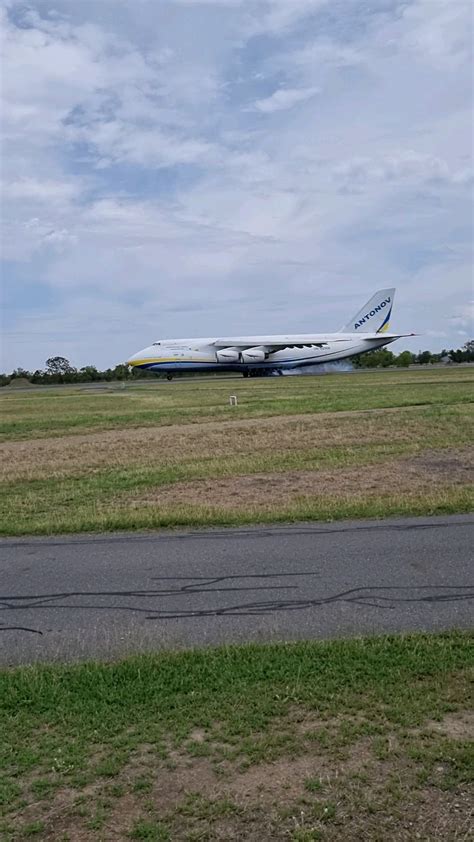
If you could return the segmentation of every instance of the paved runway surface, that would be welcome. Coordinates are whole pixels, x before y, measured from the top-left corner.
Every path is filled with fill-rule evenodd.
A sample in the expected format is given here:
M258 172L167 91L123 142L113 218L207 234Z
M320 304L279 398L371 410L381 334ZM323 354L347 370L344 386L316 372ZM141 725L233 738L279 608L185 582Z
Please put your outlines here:
M45 539L4 539L0 541L0 663L13 664L52 659L69 660L171 647L245 641L294 640L410 630L438 630L473 626L474 578L472 559L474 516L444 517L189 533L123 534Z

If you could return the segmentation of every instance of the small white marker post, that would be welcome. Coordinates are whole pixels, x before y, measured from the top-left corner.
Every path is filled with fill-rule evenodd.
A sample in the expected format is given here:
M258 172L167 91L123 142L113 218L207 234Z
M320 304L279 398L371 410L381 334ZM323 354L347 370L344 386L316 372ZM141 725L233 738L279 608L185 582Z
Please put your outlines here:
M236 395L231 395L229 400L230 406L238 406L238 399Z

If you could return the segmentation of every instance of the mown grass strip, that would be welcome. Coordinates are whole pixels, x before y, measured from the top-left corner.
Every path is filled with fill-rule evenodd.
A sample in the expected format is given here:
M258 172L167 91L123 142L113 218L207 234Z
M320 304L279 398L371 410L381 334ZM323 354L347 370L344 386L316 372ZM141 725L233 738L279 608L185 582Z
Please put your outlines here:
M432 490L428 493L414 493L371 496L357 495L351 498L338 497L296 502L290 505L276 505L271 508L256 505L236 511L216 507L185 504L177 504L160 507L152 505L111 507L100 508L93 504L72 510L44 512L36 505L34 515L27 509L29 501L25 500L25 510L4 521L2 534L10 536L67 534L156 529L231 527L320 521L327 522L348 519L379 519L388 517L445 515L471 512L473 508L474 485L457 489L452 487Z
M472 510L472 489L466 486L467 473L458 468L462 453L453 450L470 444L472 435L471 372L412 372L320 378L291 378L248 385L237 383L247 402L235 416L223 402L229 383L177 384L174 392L165 385L124 396L74 394L57 400L55 395L6 399L18 416L15 423L39 424L39 439L5 445L0 508L0 534L13 535L186 526L216 526L352 517L463 512ZM389 472L397 468L396 459L447 452L453 448L452 477L441 469L430 484L424 479L417 483L389 483ZM244 499L239 478L262 474L281 488L280 476L300 471L313 472L311 477L289 480L292 489L285 500L272 497L262 478L260 498L250 492ZM96 412L91 422L106 426L110 421L122 425L120 436L98 431L88 440L67 436L70 408L79 406L86 421L92 405ZM178 423L164 433L126 430L132 419L144 420L133 408L129 416L114 410L137 400L145 413L152 411L158 428L167 412L176 413ZM356 466L362 470L391 461L386 483L379 481L369 484L349 482L351 493L344 493L344 470ZM196 427L181 427L195 411L207 413L213 407L238 424L205 426L196 422ZM390 405L391 413L341 415L320 413L322 408L366 407L381 401ZM223 503L208 493L203 496L197 482L236 480L222 489ZM415 407L421 388L429 391L430 407ZM48 444L41 442L43 426L51 432L55 425L59 435ZM266 419L282 407L301 416L286 415L270 421ZM324 470L334 472L333 484L321 477ZM226 505L226 497L236 500L235 510ZM302 403L313 412L311 416L301 414ZM318 471L325 491L318 494ZM397 409L405 400L411 408ZM256 424L254 412L264 419ZM157 405L158 413L146 408ZM159 490L171 489L165 497ZM407 468L400 463L398 474Z
M223 447L227 433L201 430L198 449L187 438L188 454L182 455L183 443L179 436L169 439L168 449L159 448L160 440L146 451L146 464L134 464L133 459L142 459L142 449L133 449L129 465L121 445L104 458L98 441L87 454L81 449L67 462L67 447L61 459L41 453L35 478L34 449L22 454L18 469L27 477L3 483L0 504L0 533L5 534L48 534L59 531L69 531L180 526L225 525L366 516L377 517L387 514L423 514L469 511L473 505L470 489L450 481L449 472L432 488L425 483L424 493L413 483L400 494L395 484L389 481L376 495L362 485L353 488L352 499L337 490L342 470L355 466L363 471L372 465L390 463L387 476L393 471L396 460L431 452L431 458L453 450L453 466L457 447L465 447L471 441L471 419L469 409L463 405L382 415L365 423L360 417L346 418L338 431L339 444L335 444L327 422L314 446L303 421L278 439L278 426L256 436L253 430L251 452L238 452L246 438L245 425L237 431L237 452L233 452L232 430L228 446ZM314 499L299 499L298 490L291 494L291 502L272 501L271 489L267 491L260 507L239 498L235 511L226 511L226 506L198 504L199 490L196 486L196 502L180 503L179 492L174 503L153 503L154 492L184 483L237 478L299 471L314 471L311 483L300 482L301 496L309 489ZM334 482L318 495L318 471L334 471ZM222 452L220 456L204 455L212 452L212 442L216 442ZM45 475L54 458L57 468L51 477ZM112 467L113 459L119 453L122 460L120 466ZM14 477L15 461L5 467ZM268 445L276 437L274 448ZM288 425L288 417L281 422Z
M0 513L7 517L9 510L15 512L23 504L33 515L36 502L43 512L49 509L55 511L65 505L81 505L84 501L117 502L121 494L175 484L179 482L245 476L262 473L349 467L354 465L365 466L385 461L397 456L406 456L420 451L417 442L410 444L385 444L381 445L323 448L290 452L232 457L209 458L153 467L128 467L112 468L84 476L44 479L30 479L3 483L0 507Z
M232 418L240 419L289 414L298 414L410 406L472 402L473 371L469 369L458 371L438 369L432 372L354 373L349 376L329 375L324 377L276 378L248 383L244 381L164 384L158 381L154 388L144 390L128 387L113 394L100 391L92 395L80 389L64 394L57 392L44 393L39 390L20 397L14 394L0 393L1 406L0 439L7 440L68 434L136 426L156 426ZM228 404L229 391L238 395L240 405L232 410Z
M166 429L161 428L96 432L79 437L71 436L49 439L46 446L42 438L0 445L1 462L0 473L5 483L46 479L56 480L71 477L81 478L109 470L155 469L161 471L184 466L192 471L197 465L201 477L212 476L213 470L237 475L260 470L293 470L341 463L346 452L349 460L356 452L362 460L371 459L373 454L398 454L470 444L472 437L472 406L462 404L444 407L390 409L390 412L377 410L361 413L287 416L233 422L177 426Z

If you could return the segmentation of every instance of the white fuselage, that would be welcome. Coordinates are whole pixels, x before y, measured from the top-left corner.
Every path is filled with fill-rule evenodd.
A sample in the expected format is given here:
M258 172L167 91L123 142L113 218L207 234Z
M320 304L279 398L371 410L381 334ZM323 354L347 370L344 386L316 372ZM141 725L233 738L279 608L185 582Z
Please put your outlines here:
M143 369L170 374L195 371L212 372L221 371L257 372L265 369L279 371L332 362L361 354L395 341L400 336L387 334L335 333L307 335L231 337L220 339L210 338L161 340L142 350L128 360L128 365Z

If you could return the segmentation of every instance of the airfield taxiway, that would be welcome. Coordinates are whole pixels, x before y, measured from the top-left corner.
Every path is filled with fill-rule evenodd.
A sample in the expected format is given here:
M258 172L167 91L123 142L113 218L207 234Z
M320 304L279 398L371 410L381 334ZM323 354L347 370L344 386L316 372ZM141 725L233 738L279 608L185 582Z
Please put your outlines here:
M111 658L127 653L174 647L253 641L295 640L390 632L468 628L473 626L474 582L472 559L474 516L455 516L178 533L147 533L27 539L0 540L0 662L4 665L38 661Z

